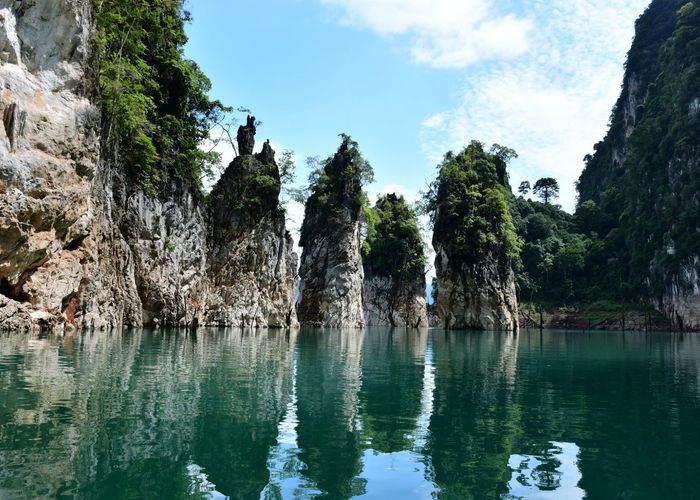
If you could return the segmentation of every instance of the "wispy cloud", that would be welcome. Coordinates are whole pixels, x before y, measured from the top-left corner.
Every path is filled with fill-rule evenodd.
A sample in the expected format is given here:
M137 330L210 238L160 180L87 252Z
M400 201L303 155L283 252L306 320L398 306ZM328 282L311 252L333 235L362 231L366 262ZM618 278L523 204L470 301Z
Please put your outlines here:
M505 0L499 2L485 0L320 0L337 8L340 22L392 37L393 43L404 44L414 60L435 67L460 68L464 70L462 97L452 109L438 110L422 122L421 143L430 163L435 165L447 150L459 148L475 138L489 144L496 142L516 149L520 155L510 169L513 184L547 175L558 178L562 188L561 202L565 209L572 210L575 203L575 182L583 166L583 158L604 135L611 109L619 93L625 55L633 37L635 20L650 0Z
M583 166L583 158L604 135L611 109L619 93L623 70L622 63L633 36L634 21L647 4L648 0L529 0L527 4L538 24L533 37L532 49L525 55L509 63L502 62L468 75L464 84L462 101L453 109L438 112L423 122L422 142L425 152L432 162L436 162L446 150L459 148L473 138L489 143L497 142L515 148L521 156L511 167L512 185L547 175L558 179L562 188L561 203L565 209L572 210L575 203L575 183Z
M525 52L528 47L529 34L532 28L532 20L509 13L504 13L498 8L499 2L489 0L321 0L326 4L337 7L338 20L344 24L369 29L381 35L394 36L408 43L408 48L414 60L437 67L450 68L462 68L481 60L516 56Z

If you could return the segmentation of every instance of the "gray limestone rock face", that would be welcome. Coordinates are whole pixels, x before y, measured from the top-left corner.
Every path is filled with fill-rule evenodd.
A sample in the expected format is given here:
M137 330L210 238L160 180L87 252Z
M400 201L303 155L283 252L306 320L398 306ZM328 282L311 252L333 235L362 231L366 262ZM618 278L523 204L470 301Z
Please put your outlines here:
M700 271L700 257L695 257L693 261L682 266L679 273L671 279L662 298L660 308L672 321L675 329L682 330L700 331Z
M518 313L514 274L509 263L501 264L496 260L486 261L477 266L457 266L451 263L443 248L437 244L435 266L439 284L436 308L442 327L449 329L467 329L512 331L518 329Z
M213 237L209 268L209 286L206 293L201 321L205 324L256 327L293 327L297 325L294 298L297 262L293 241L285 226L285 215L279 206L280 181L278 168L274 160L274 153L268 142L259 155L248 154L237 157L229 166L211 193Z
M299 272L300 281L299 298L297 305L297 315L301 326L362 328L364 324L363 303L362 299L364 272L362 263L360 230L362 209L362 181L360 173L364 163L355 143L345 136L338 152L324 163L324 182L311 188L313 192L307 201L301 235L301 244L303 250Z
M373 210L373 225L363 245L364 286L363 295L365 324L369 326L382 327L403 327L416 328L428 326L428 319L426 298L425 255L416 212L406 201L404 197L392 192L378 197Z
M318 235L304 247L299 274L301 279L297 315L302 326L339 328L337 327L363 328L364 324L363 305L362 299L364 275L360 250L360 234L359 221L348 224L336 231Z
M38 0L31 2L18 2L3 0L0 4L0 180L0 291L3 296L0 315L0 326L12 325L21 317L26 326L37 325L46 327L79 326L75 316L75 298L90 280L99 251L95 235L96 207L90 173L94 172L99 158L99 111L79 89L87 63L87 49L90 37L90 1L72 1Z
M238 152L242 156L252 155L254 150L256 129L255 120L255 116L248 116L246 122L246 126L240 126L237 133Z
M30 2L0 1L0 328L107 328L131 325L207 325L293 326L296 322L293 303L296 256L275 196L258 209L238 216L229 208L244 192L233 198L231 190L210 209L197 187L180 181L164 187L157 198L147 194L121 170L118 147L102 142L100 108L87 97L88 54L92 35L90 0L34 0ZM269 142L260 155L273 179L280 181ZM255 120L251 117L241 137L246 154L254 145ZM247 154L240 161L256 168L261 161Z
M428 320L427 305L425 297L425 278L421 276L412 283L404 283L396 285L391 278L375 276L376 277L366 277L364 283L364 316L366 326L387 327L401 327L416 328L429 326Z

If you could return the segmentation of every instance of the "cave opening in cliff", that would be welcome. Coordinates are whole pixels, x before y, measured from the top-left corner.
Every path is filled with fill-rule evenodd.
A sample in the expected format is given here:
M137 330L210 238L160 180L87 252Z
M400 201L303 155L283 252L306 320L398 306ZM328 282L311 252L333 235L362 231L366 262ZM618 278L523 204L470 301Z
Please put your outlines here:
M21 284L11 285L6 277L5 278L0 279L0 294L15 301L20 302L29 302L29 297L22 289Z

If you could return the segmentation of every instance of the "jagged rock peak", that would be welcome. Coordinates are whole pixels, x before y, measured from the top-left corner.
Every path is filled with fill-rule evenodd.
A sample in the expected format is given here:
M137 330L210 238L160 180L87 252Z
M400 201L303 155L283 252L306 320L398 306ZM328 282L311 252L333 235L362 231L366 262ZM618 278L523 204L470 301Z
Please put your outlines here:
M270 141L266 140L260 153L255 155L256 159L264 165L275 164L275 152L270 145Z
M343 140L337 152L323 162L324 173L312 186L312 193L307 202L301 233L302 258L299 274L301 280L297 313L301 324L305 326L324 327L364 327L362 303L362 285L364 276L361 259L360 221L362 212L362 187L363 179L371 176L371 166L362 157L356 143L347 136L343 136Z
M438 284L437 309L442 325L449 329L517 330L517 305L514 273L511 264L511 259L517 253L518 244L507 202L509 194L506 187L500 183L496 155L485 151L482 143L473 140L469 146L458 154L448 153L440 165L436 189L431 190L429 203L434 211L433 246L436 254L435 267ZM465 198L461 193L478 192L481 197Z
M91 101L87 76L95 73L88 58L95 37L112 26L99 26L94 8L115 9L114 3L85 0L0 0L0 207L0 329L50 328L54 329L109 328L129 325L287 327L296 325L294 297L297 256L278 204L280 183L272 149L268 144L254 157L255 118L251 116L237 134L240 152L212 193L211 204L206 204L195 185L169 178L155 197L127 172L125 149L111 148L100 137L101 103ZM147 56L158 56L162 47L148 45ZM139 29L148 29L143 19L133 19ZM176 13L180 2L170 2L170 10Z
M256 120L254 116L248 115L245 126L240 126L237 133L237 140L239 152L240 155L252 155L254 150L255 142L256 126L255 124Z

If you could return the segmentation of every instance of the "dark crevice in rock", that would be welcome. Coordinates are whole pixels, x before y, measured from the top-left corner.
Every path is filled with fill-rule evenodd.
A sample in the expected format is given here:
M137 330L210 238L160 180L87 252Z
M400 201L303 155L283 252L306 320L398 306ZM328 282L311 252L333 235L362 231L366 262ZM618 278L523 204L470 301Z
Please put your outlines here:
M14 152L16 148L16 142L17 138L23 135L26 121L26 112L19 109L16 103L11 103L4 109L3 116L3 123L5 131L10 143L10 148L11 152Z
M10 284L6 277L5 278L0 279L0 294L17 302L24 303L28 302L30 298L22 289L22 285L21 283L14 285Z
M77 250L82 244L85 239L86 239L87 235L83 235L81 236L76 238L70 242L64 248L65 250L72 251Z

